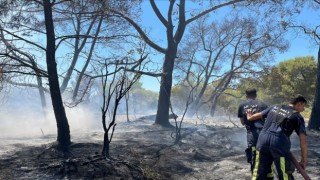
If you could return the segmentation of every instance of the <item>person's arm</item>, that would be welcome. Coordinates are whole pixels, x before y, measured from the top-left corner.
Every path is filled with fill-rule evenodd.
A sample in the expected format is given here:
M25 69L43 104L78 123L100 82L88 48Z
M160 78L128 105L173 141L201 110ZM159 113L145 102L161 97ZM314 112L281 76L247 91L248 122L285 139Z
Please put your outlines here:
M262 118L263 116L261 112L253 114L252 115L252 111L248 111L250 112L247 112L247 117L248 121L252 121Z
M304 168L304 170L307 164L307 153L308 149L307 142L307 138L306 134L302 133L300 133L299 136L300 141L301 155L301 161L298 163Z
M245 123L244 125L243 111L243 107L241 103L238 108L238 116L240 120L240 122L244 127Z
M253 114L253 113L250 109L247 113L247 117L248 121L252 121L263 118L266 118L268 114L273 108L274 107L268 107L268 108L260 112Z
M244 123L244 119L242 118L240 118L240 121L243 126L246 125Z

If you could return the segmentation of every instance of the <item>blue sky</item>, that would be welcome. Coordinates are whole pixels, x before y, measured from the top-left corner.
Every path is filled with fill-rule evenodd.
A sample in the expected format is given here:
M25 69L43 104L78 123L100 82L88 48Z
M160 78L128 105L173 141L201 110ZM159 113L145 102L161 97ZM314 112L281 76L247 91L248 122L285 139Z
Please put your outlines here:
M290 40L290 47L286 52L282 53L277 53L275 56L275 64L280 62L286 60L301 56L312 56L317 57L318 49L318 45L308 37L304 35L301 31L297 32L298 31L289 31L291 32L287 35L287 39ZM156 16L151 8L149 1L144 1L142 8L143 13L142 16L142 21L143 27L149 30L151 38L160 44L164 44L165 48L166 39L165 30L163 26ZM315 12L306 7L297 18L303 22L314 27L319 21L319 14L315 14ZM144 88L157 92L159 91L160 83L160 78L148 77L143 77L142 79ZM156 3L163 12L166 12L167 8L167 4L166 1L156 1ZM162 60L163 56L158 56L159 63L162 63L161 58Z

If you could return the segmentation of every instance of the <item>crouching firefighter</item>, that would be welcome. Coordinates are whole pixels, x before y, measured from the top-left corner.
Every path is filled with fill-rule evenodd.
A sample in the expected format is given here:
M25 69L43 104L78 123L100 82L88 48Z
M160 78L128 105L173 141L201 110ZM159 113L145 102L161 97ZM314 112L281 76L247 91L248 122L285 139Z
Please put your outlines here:
M301 161L298 163L305 169L307 162L307 150L306 131L304 119L300 114L304 109L307 102L305 98L301 95L297 95L292 97L289 105L277 105L269 108L259 113L254 114L248 113L247 118L249 121L263 117L267 117L265 124L259 136L257 144L257 149L256 162L253 173L252 180L263 180L267 179L267 175L273 162L277 170L279 180L290 180L294 179L292 174L295 169L290 157L290 150L291 146L290 137L294 130L299 137L301 152Z
M240 103L238 110L238 117L240 118L241 124L245 126L247 131L247 148L245 151L247 159L247 162L250 163L251 174L253 172L254 164L255 166L256 145L259 134L262 129L264 125L264 118L260 118L256 119L253 121L248 121L247 118L247 114L250 110L251 113L257 113L262 111L268 108L267 104L257 99L256 100L257 94L257 93L256 89L247 89L245 93L246 93L246 101Z

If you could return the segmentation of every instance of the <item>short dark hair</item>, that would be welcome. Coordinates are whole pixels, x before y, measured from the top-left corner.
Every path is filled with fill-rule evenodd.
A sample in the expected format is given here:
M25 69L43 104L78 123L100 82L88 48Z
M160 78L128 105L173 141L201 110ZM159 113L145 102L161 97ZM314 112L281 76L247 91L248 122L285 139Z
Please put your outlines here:
M290 99L290 104L293 104L294 105L300 102L307 104L307 100L302 95L298 94L294 95L293 94L291 98Z
M257 96L257 90L254 88L250 89L247 89L245 92L247 97L252 98L256 98Z

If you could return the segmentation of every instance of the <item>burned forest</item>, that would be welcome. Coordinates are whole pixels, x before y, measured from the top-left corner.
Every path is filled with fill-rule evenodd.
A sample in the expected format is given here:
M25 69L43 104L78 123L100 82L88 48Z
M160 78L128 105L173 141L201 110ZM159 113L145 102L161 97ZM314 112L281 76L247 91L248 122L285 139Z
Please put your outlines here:
M261 163L266 151L260 144L265 133L275 126L288 137L290 157L283 157L295 166L291 174L297 179L320 179L320 119L319 108L320 61L319 0L306 1L230 0L213 1L185 0L135 0L129 1L107 0L0 0L0 180L103 179L147 179L162 180L166 179L235 180L249 180L261 176ZM275 179L290 172L274 160L273 171ZM250 133L257 127L257 134L252 136L256 144L251 144ZM293 108L292 112L284 111L284 107ZM250 104L251 100L263 104ZM291 97L300 97L296 102ZM262 125L257 125L261 119Z

